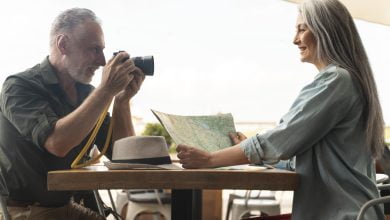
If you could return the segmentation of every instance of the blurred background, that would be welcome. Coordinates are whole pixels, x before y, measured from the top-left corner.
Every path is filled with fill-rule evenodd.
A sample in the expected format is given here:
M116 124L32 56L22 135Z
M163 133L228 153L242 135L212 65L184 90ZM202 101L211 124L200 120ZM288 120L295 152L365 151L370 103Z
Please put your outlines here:
M73 7L85 7L93 10L102 21L106 44L105 55L108 60L116 50L126 50L133 56L153 55L155 59L155 75L146 79L142 89L132 102L137 132L142 133L146 123L157 122L149 109L154 109L167 113L181 115L202 115L232 112L238 130L251 134L268 127L272 127L288 109L302 87L313 79L317 71L312 65L300 62L298 48L291 43L295 32L297 9L296 4L281 0L195 0L130 0L103 1L95 0L41 0L27 1L9 0L2 2L0 9L0 25L2 29L0 36L0 60L1 64L0 85L7 76L24 70L38 63L48 54L50 25L57 14L65 9ZM390 125L390 65L388 53L390 49L390 26L356 19L356 23L371 62L377 82L386 122ZM99 84L101 76L101 69L96 72L93 82L95 86Z
M180 115L205 115L221 113L232 113L235 119L236 128L249 136L275 126L281 116L287 111L302 87L311 81L318 72L311 64L301 63L298 49L292 42L294 36L297 11L296 4L282 0L116 0L112 1L96 0L36 0L32 1L2 0L0 10L0 26L2 30L0 34L0 87L7 76L24 70L42 61L49 53L49 33L51 22L63 10L74 7L85 7L93 10L102 21L106 45L105 53L106 59L111 58L113 52L124 49L133 56L153 55L155 62L155 73L153 77L147 77L141 90L132 101L133 120L138 134L151 135L166 135L149 109L154 109L166 113ZM369 57L375 76L383 109L386 124L390 126L390 62L389 58L390 42L390 23L367 20L366 15L375 16L389 8L380 6L384 3L389 4L387 0L364 1L360 0L344 0L349 8L357 12L359 19L355 21ZM277 192L276 197L281 203L282 213L291 212L292 192ZM101 77L101 68L96 73L92 83L97 87ZM224 199L223 214L226 207L226 191L224 191ZM390 128L387 126L386 139L390 139ZM368 5L355 7L362 2Z

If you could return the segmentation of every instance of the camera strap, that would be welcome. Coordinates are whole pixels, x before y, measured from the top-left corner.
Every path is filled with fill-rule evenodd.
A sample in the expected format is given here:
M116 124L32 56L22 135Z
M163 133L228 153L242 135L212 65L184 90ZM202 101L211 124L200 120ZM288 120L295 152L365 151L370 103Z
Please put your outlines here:
M107 112L111 103L109 103L103 111L99 117L98 121L91 134L87 142L82 149L71 165L71 168L81 168L96 163L106 152L108 148L111 139L113 128L113 122L114 114L112 117L110 121L107 135L106 139L105 144L101 153L97 156L83 163L79 164L78 164L80 161L84 156L89 148L93 143L99 130L103 123Z

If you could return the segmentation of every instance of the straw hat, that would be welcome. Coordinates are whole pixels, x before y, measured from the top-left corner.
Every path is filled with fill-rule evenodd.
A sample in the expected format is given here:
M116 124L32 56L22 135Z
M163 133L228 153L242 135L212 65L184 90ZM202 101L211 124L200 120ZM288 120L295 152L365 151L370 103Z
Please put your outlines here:
M124 163L147 164L154 165L171 164L172 162L169 155L167 145L164 137L160 136L131 136L116 141L113 147L112 162L117 163Z

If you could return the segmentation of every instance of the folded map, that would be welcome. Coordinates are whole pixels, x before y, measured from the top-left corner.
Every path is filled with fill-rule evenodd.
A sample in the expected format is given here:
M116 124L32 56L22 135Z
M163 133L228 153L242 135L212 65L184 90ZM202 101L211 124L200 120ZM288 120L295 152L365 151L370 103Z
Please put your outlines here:
M176 144L184 144L211 152L231 146L233 145L228 135L229 132L236 132L232 115L231 113L225 114L197 116L184 116L167 114L155 110L151 110L172 138Z

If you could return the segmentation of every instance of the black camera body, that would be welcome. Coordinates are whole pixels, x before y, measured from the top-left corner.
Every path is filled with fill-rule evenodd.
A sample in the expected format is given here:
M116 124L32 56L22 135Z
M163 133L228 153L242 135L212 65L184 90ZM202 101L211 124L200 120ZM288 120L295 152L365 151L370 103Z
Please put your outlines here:
M154 74L154 60L153 56L144 56L142 57L133 57L131 58L133 61L136 67L140 68L146 76L153 76ZM119 51L112 54L115 56L119 53L124 51ZM128 59L126 57L126 59L121 62L123 62Z

